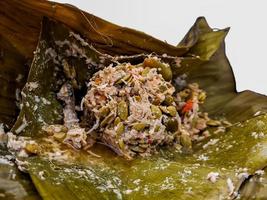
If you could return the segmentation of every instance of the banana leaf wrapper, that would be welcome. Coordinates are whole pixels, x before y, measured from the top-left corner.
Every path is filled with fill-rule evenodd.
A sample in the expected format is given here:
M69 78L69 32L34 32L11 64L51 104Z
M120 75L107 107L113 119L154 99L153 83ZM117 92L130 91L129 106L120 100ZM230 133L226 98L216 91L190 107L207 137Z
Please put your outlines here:
M0 190L1 194L0 199L15 199L36 200L41 200L41 198L35 188L28 174L23 173L19 171L19 170L14 162L12 162L12 159L10 161L6 158L12 158L12 157L13 156L8 153L6 148L2 147L0 147L0 157L1 161L0 168Z
M203 105L203 110L215 117L223 117L235 124L226 133L215 135L202 143L196 144L193 155L187 155L165 151L150 159L137 159L130 162L126 162L106 149L96 147L96 152L101 154L102 158L95 158L83 153L76 153L76 162L65 164L45 159L39 156L27 158L29 177L20 175L17 180L13 180L14 184L28 183L23 187L25 196L39 199L35 187L42 199L151 199L155 198L166 199L205 199L234 198L239 193L248 199L255 194L251 191L259 190L258 197L264 196L265 192L260 178L256 172L266 168L266 114L266 97L250 91L236 93L234 76L224 50L224 39L229 29L213 31L208 25L204 18L199 18L184 38L176 47L165 43L143 33L130 29L117 26L69 5L65 5L44 1L32 1L28 0L16 1L0 1L1 22L0 26L1 68L1 80L2 86L0 92L0 120L11 127L14 133L22 124L24 119L29 122L24 130L19 134L37 139L43 136L39 129L44 123L51 124L62 122L62 107L56 98L55 82L62 78L53 76L56 70L55 58L46 50L52 48L55 52L74 66L77 73L77 81L81 88L85 89L85 80L99 69L99 64L106 65L115 61L113 56L117 56L116 61L136 63L145 58L147 54L155 54L163 57L172 67L175 78L185 72L188 82L197 82L208 94L207 102ZM58 46L58 41L66 41L82 50L80 57L71 57L66 54L67 46ZM20 112L16 109L16 89L21 89L25 95L22 95L22 108ZM220 177L215 184L205 179L210 172L219 172ZM12 199L22 199L26 197L13 195L21 192L11 192L2 185L1 190ZM27 86L23 87L26 83L39 82L38 90L30 90ZM215 142L216 144L203 149L203 145ZM244 172L249 176L244 178L237 175ZM254 137L253 132L262 133L260 137ZM233 183L234 188L229 187L229 179ZM82 38L72 37L79 33ZM181 62L177 67L177 56ZM88 64L87 59L96 64ZM45 103L42 99L48 100L50 104ZM42 101L36 102L36 96ZM249 180L253 180L256 184L251 184ZM261 116L253 116L260 112ZM209 159L203 161L203 156ZM3 181L9 180L4 176ZM167 58L161 54L168 54Z

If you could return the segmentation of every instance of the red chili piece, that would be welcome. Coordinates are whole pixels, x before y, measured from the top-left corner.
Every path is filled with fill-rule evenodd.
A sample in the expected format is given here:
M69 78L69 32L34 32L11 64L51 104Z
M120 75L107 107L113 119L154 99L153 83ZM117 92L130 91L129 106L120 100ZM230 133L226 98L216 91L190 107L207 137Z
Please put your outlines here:
M193 101L192 100L188 100L184 106L183 105L182 112L183 114L189 112L191 109L192 111L193 105Z

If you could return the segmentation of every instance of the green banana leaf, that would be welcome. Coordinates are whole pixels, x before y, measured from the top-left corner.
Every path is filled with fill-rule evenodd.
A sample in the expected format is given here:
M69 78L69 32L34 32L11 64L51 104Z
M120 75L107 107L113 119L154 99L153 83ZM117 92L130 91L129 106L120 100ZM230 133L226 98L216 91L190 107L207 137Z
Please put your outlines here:
M214 117L223 117L235 124L226 133L215 135L208 140L195 145L193 155L186 155L173 151L164 150L158 155L152 158L144 159L139 158L130 162L124 160L103 147L96 147L95 151L102 158L96 158L83 152L72 152L75 156L75 162L65 163L50 161L43 157L36 156L28 158L28 171L35 187L43 199L167 199L213 199L234 198L239 191L244 197L249 199L253 194L253 189L257 187L260 192L258 198L266 197L262 184L258 184L260 177L255 173L267 165L266 143L267 119L265 113L267 100L265 96L248 91L237 93L233 73L224 51L225 46L223 41L229 29L215 31L210 28L204 18L199 18L177 47L169 45L143 33L137 31L112 24L69 5L64 5L46 1L16 0L0 1L1 24L0 22L1 56L0 68L4 86L0 90L0 121L11 126L18 113L15 104L15 89L21 89L25 95L22 95L22 107L17 120L12 129L15 134L25 119L28 123L24 130L19 134L41 139L40 127L44 124L58 123L62 121L62 105L57 101L55 93L59 88L54 87L57 80L64 79L63 72L57 74L57 67L59 60L46 50L50 48L63 59L72 64L77 72L77 80L80 90L85 90L85 81L98 69L101 57L105 65L113 62L113 58L104 54L124 56L124 61L135 62L152 53L158 55L167 54L174 73L174 79L185 72L188 82L197 82L208 94L207 102L203 105L203 110L208 112ZM66 46L58 46L56 42L65 40L78 46L84 54L80 59L66 55ZM209 172L217 172L221 175L216 183L212 183L206 179ZM38 82L38 89L31 90L26 85L23 89L27 76L27 83ZM32 189L28 176L22 177L18 176L18 183L25 180ZM34 189L28 190L27 196L38 199ZM82 38L70 37L70 32L79 33ZM235 187L233 191L229 191L229 183L230 179ZM0 190L7 194L7 188L1 185ZM177 57L181 60L179 67L175 63ZM22 77L20 81L15 81L20 73ZM248 178L238 175L245 172ZM86 59L93 61L89 66ZM251 184L250 180L255 180L256 184ZM42 16L50 17L58 22L49 19ZM89 44L84 46L83 39ZM25 198L13 196L13 199ZM262 115L255 117L260 111ZM3 181L8 180L4 176Z
M266 135L262 138L256 139L250 134L255 131L261 131L266 132L266 127L260 128L256 125L258 121L266 122L266 116L259 116L248 121L242 124L243 128L242 136L240 136L240 127L236 126L232 128L225 134L215 136L212 141L219 140L215 145L211 145L204 149L200 145L195 151L193 155L183 155L178 153L164 152L156 157L149 159L137 159L129 163L113 155L107 154L100 154L101 158L95 158L82 155L74 165L61 164L36 157L31 158L30 163L29 172L35 185L41 196L45 199L61 199L65 196L71 199L178 199L226 199L231 196L227 184L227 179L231 179L235 187L233 190L237 192L244 179L238 175L242 173L254 174L259 169L266 165L267 158L266 153ZM216 183L212 183L206 179L209 172L217 172L221 175ZM45 179L40 175L40 171L44 173ZM208 160L201 159L204 155Z
M0 166L0 199L19 200L36 200L41 199L34 186L28 174L23 173L19 171L16 165L11 160L13 156L8 153L6 149L1 146L0 149L0 161L1 159Z

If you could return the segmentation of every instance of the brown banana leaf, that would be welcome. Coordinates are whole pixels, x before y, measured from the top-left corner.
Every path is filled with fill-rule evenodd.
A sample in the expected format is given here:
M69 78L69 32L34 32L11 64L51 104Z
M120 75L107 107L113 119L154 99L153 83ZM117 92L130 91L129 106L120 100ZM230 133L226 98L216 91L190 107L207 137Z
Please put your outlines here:
M35 186L43 199L153 199L206 199L227 198L229 194L226 182L229 177L236 187L235 191L246 187L246 181L237 178L236 173L245 171L252 176L259 169L263 169L267 163L265 151L266 141L265 134L267 130L266 121L266 115L253 118L255 113L259 111L263 113L267 110L267 101L265 96L248 91L237 93L233 74L225 54L223 40L228 30L215 31L210 28L204 18L199 18L179 45L175 47L167 44L143 33L109 23L99 18L81 11L73 6L58 4L53 2L24 0L20 1L11 0L0 2L0 17L1 55L0 59L1 79L5 80L0 90L0 121L12 125L17 114L15 107L15 90L23 87L28 73L27 82L39 81L39 90L29 91L24 87L23 92L27 95L22 100L24 105L13 131L21 125L24 117L30 123L22 134L39 138L38 129L44 123L54 123L60 121L61 106L55 97L55 93L53 73L56 65L52 61L45 62L48 58L44 50L50 47L55 47L55 41L68 38L66 32L66 27L46 19L43 23L43 28L37 49L36 49L43 16L47 16L64 24L75 32L80 34L93 48L79 46L86 52L86 56L98 63L97 57L104 54L133 56L153 53L158 55L167 54L171 56L178 56L182 58L180 67L172 66L176 76L186 73L188 82L197 82L208 93L208 98L203 108L215 117L224 117L232 122L243 122L234 126L224 134L214 136L213 141L217 141L216 145L212 145L205 149L201 148L203 144L210 144L206 141L195 148L193 155L186 155L165 151L154 158L148 159L138 159L129 163L114 155L108 150L95 150L103 157L97 159L81 153L77 155L77 163L68 165L49 161L43 158L37 157L29 158L29 173ZM81 75L78 80L81 85L96 70L94 66L90 66L89 70L83 68L85 60L70 59L66 58L68 62L74 63ZM212 171L220 173L219 181L214 184L206 180L207 174ZM35 96L49 100L52 104L39 103L37 111L33 109L36 104ZM252 132L262 133L260 138L255 138ZM15 81L20 73L23 77L21 81ZM79 41L72 38L71 42L79 45ZM45 180L40 176L40 172L44 172ZM208 158L207 162L202 160L203 156ZM47 112L53 109L59 113ZM56 48L57 53L64 51ZM33 50L37 50L33 59ZM27 64L32 60L31 67ZM29 108L25 102L29 102Z
M143 53L157 52L158 54L181 55L185 53L192 45L178 48L156 39L146 34L116 25L84 12L73 6L50 2L43 0L38 1L30 0L4 0L0 2L0 26L1 52L0 57L1 65L0 76L2 89L0 95L1 106L0 116L0 120L9 125L12 125L16 116L15 95L15 88L21 89L25 83L29 69L29 64L33 58L33 54L37 45L43 16L49 17L65 24L77 32L82 34L87 38L89 43L93 43L96 48L103 53L122 55L129 55ZM14 81L21 76L22 78L19 83Z

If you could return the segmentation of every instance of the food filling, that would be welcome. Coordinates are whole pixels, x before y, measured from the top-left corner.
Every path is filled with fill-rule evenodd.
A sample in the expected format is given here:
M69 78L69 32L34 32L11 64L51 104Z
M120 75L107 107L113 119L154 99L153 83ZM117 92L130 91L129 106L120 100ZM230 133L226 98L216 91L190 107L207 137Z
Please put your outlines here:
M127 159L131 159L136 156L149 156L156 153L163 147L172 147L182 149L188 151L192 150L192 142L200 140L209 136L209 131L206 129L210 126L221 126L221 121L213 120L209 118L207 113L200 112L199 106L204 103L207 94L195 83L188 84L178 91L172 83L172 74L171 67L156 57L148 57L141 64L135 65L128 63L119 64L115 66L111 65L95 73L87 85L88 89L85 95L82 99L80 108L83 112L83 116L79 119L76 114L75 97L71 83L65 83L57 95L58 99L64 104L64 125L52 125L43 127L44 130L58 140L71 147L77 149L91 149L96 142L107 146L119 155L123 156Z

